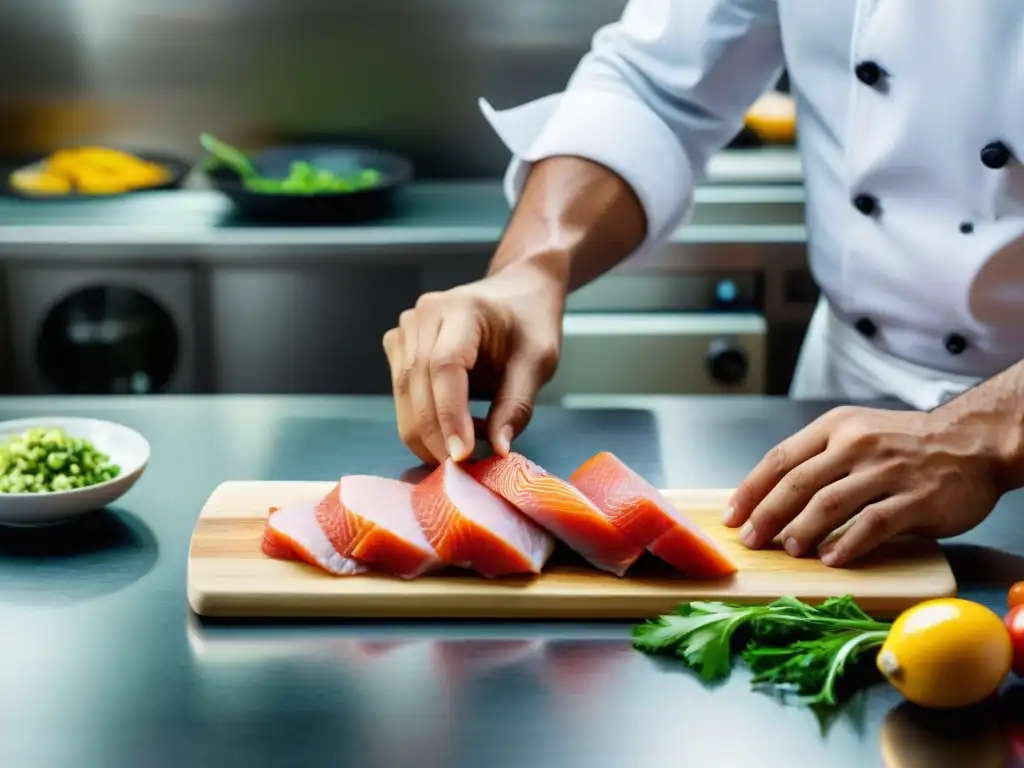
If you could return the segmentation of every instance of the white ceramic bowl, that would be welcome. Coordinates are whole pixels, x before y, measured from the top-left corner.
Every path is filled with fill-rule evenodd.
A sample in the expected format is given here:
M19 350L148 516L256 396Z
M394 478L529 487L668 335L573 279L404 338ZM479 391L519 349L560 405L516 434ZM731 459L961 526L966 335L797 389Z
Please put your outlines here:
M87 418L56 416L30 418L0 422L0 444L13 435L37 427L55 427L63 429L68 435L86 439L98 450L109 455L111 462L120 467L120 474L111 480L88 487L56 492L14 494L0 493L0 525L23 526L52 525L109 505L125 494L141 476L149 461L150 446L143 436L128 427L112 422Z

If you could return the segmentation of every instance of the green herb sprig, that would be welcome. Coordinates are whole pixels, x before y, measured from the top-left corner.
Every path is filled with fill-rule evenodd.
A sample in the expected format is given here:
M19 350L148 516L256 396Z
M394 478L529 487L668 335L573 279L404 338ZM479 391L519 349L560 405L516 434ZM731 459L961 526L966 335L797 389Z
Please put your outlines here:
M882 646L892 623L875 620L861 609L850 595L826 599L821 605L812 606L794 597L783 597L767 605L746 605L714 601L698 601L681 604L675 614L663 615L634 627L633 646L644 653L675 655L709 683L729 676L738 648L742 660L754 674L752 684L756 687L766 686L794 696L807 705L834 705L839 702L835 687L846 671L868 651Z

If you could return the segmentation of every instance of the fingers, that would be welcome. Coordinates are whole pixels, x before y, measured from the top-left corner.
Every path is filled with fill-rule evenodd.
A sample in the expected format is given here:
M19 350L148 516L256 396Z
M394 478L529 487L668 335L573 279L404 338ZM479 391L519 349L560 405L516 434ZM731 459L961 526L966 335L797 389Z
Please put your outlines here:
M792 521L804 511L813 498L845 475L849 469L843 462L841 453L834 451L826 451L813 456L787 473L777 481L751 513L740 533L741 541L750 548L758 548L769 543Z
M865 507L847 530L834 541L822 548L821 560L823 564L832 567L841 567L847 565L869 553L885 541L905 532L907 526L901 520L907 517L903 512L907 504L906 499L898 496L893 496Z
M532 417L533 407L538 391L550 375L547 369L547 361L535 354L521 353L509 361L488 415L488 438L495 452L504 457L510 452L512 439L526 427Z
M446 316L442 322L429 359L429 372L436 418L447 453L456 461L462 461L472 454L475 443L475 430L469 407L469 372L476 363L480 340L480 327L469 312L457 312Z
M399 437L406 446L423 462L429 464L436 463L435 459L419 438L414 411L409 393L409 381L411 377L411 369L405 366L405 351L404 332L400 326L388 331L384 336L383 344L390 368Z
M815 422L781 443L767 453L733 494L722 522L729 527L736 527L746 522L757 507L789 472L826 450L828 433L819 422Z
M384 347L390 364L400 438L425 463L438 464L450 455L457 461L467 458L472 452L478 427L472 420L469 409L468 372L475 365L480 342L480 327L470 308L436 306L435 300L428 295L421 298L416 309L402 312L398 326L384 335Z
M414 316L416 338L415 351L409 390L419 438L438 464L448 458L448 452L444 437L437 419L436 406L434 401L430 362L432 353L441 324L441 314L417 309Z
M887 495L888 487L884 474L879 472L857 472L820 489L806 506L782 532L781 536L784 548L790 555L799 556L814 549L834 531L846 523L866 506Z

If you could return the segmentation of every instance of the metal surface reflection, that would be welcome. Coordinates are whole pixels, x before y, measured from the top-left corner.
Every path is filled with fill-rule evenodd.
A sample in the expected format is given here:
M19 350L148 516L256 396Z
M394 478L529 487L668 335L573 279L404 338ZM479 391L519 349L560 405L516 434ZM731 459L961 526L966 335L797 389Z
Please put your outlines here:
M155 565L159 557L158 543L151 529L138 517L122 510L111 509L98 511L58 526L39 528L0 528L0 612L4 604L17 604L40 608L74 604L112 594L126 588L146 575Z
M200 712L211 721L262 719L263 685L270 686L278 697L289 680L301 680L302 691L288 703L304 709L314 689L318 700L337 702L358 701L358 707L345 713L358 736L346 746L346 760L373 768L412 765L429 767L456 765L556 765L568 754L598 693L609 694L619 669L634 658L623 627L605 627L620 637L605 637L581 627L474 625L448 626L448 636L438 637L438 626L267 626L209 625L190 616L186 629L194 661ZM525 739L529 733L564 732L565 738Z
M1015 763L1010 729L996 701L968 711L942 712L924 710L908 702L904 702L890 710L883 721L880 737L881 754L886 768L1005 768L1024 764L1024 754L1018 756Z

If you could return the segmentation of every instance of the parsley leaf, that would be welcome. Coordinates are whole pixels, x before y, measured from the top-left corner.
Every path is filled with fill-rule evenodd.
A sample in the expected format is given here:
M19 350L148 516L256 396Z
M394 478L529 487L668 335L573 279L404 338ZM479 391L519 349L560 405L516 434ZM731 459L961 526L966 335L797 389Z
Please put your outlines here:
M634 648L650 654L673 654L708 682L729 676L739 635L747 637L741 660L754 672L753 685L757 687L770 686L780 691L796 694L804 703L811 705L833 705L838 702L836 685L851 664L861 658L866 651L882 645L891 625L873 619L858 606L850 595L830 598L816 607L789 595L766 605L744 605L713 601L695 601L678 606L676 613L660 616L635 627L633 631Z

